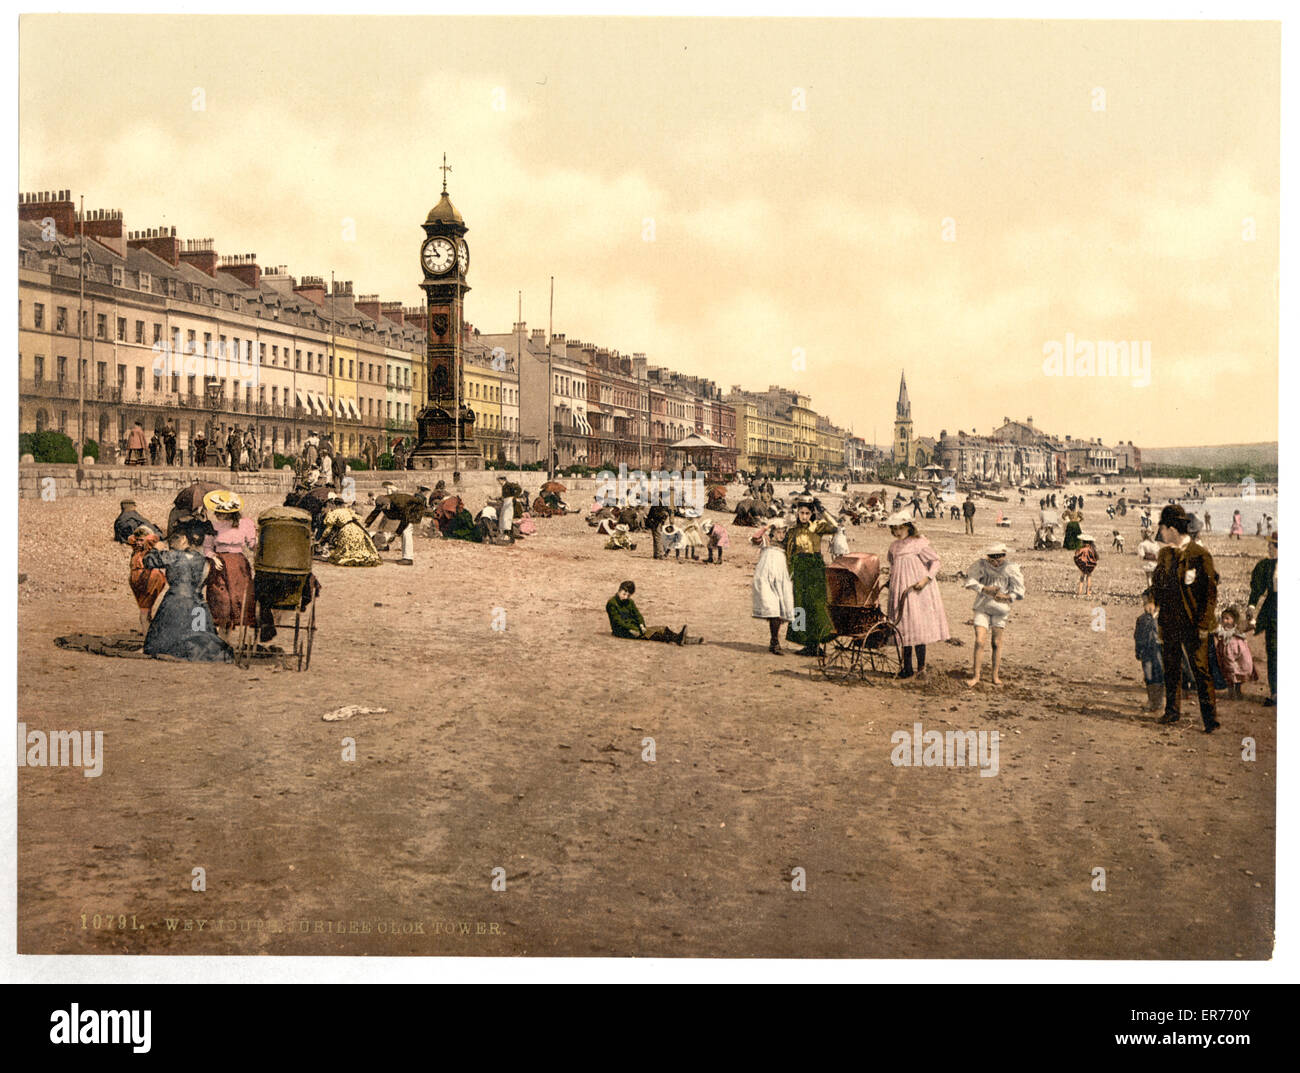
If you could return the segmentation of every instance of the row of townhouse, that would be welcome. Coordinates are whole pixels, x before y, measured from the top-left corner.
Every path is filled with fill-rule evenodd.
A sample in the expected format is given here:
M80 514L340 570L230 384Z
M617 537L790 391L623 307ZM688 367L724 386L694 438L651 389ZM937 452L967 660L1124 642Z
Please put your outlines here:
M1030 417L1023 421L1007 419L987 437L960 430L954 435L942 430L933 459L948 474L960 479L973 479L1013 484L1062 482L1069 476L1117 475L1141 473L1141 451L1130 442L1110 447L1099 438L1083 439L1051 435L1035 427Z
M184 461L199 431L213 444L251 428L256 439L282 454L296 454L309 432L329 433L349 458L414 442L415 419L426 398L427 311L371 294L354 295L351 282L291 276L283 266L263 270L254 254L219 257L212 239L182 240L170 226L127 233L118 211L77 212L68 191L19 195L19 430L54 428L80 442L93 438L109 460L137 419L150 431L172 423ZM813 410L809 397L775 386L762 393L724 392L708 379L649 364L645 353L629 354L516 323L510 333L484 334L467 323L462 326L462 390L476 416L474 442L485 461L509 465L551 458L552 465L672 470L694 461L670 445L696 432L723 445L712 453L711 468L828 473L850 468L850 436Z
M343 453L354 457L414 433L414 400L424 398L423 333L418 315L412 323L400 304L354 299L350 282L328 288L319 276L296 280L281 269L263 273L254 255L220 258L211 239L182 241L171 227L124 233L121 212L95 211L80 219L67 191L19 196L19 429L26 432L54 427L79 442L94 438L110 458L136 420L149 431L171 422L184 460L200 430L211 443L222 442L231 431L252 429L257 440L280 453L296 453L308 432L330 433Z

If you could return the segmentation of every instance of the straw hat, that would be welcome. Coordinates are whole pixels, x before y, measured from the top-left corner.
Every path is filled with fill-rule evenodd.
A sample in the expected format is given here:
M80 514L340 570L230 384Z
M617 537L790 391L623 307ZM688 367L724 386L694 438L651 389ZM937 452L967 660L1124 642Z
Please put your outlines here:
M666 523L661 529L661 533L666 536L675 536L681 531L670 523Z
M233 492L222 490L215 490L206 494L203 498L204 505L210 514L231 514L241 512L243 506L241 498Z
M886 519L886 526L891 528L898 527L911 523L912 517L906 510L899 510L889 515Z
M1095 539L1089 534L1081 532L1078 537L1079 541L1085 543L1095 543Z
M629 526L625 524L618 524L614 527L617 532L624 533L629 532Z
M701 527L702 531L707 534L712 532L714 525L713 521L710 519L706 519L702 522Z
M986 557L990 557L999 555L1006 556L1008 553L1008 547L1003 543L995 543L987 548L985 552Z

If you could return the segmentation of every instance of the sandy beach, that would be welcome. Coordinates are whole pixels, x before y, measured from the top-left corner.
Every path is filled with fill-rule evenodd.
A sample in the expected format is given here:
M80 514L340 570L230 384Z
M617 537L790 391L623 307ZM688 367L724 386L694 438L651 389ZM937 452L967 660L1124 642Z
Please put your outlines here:
M127 583L128 550L108 539L117 500L21 501L17 716L32 730L103 730L103 775L37 767L19 770L18 933L20 953L271 954L1263 959L1273 951L1275 710L1266 707L1263 637L1250 639L1259 674L1241 701L1220 701L1221 732L1203 735L1192 696L1172 729L1148 712L1132 637L1142 583L1137 511L1110 522L1093 487L1078 486L1101 556L1092 599L1075 599L1071 553L1030 551L1038 503L980 501L973 537L952 519L920 522L942 558L940 586L954 641L931 647L927 679L842 685L813 677L807 658L768 654L766 623L750 618L751 530L734 528L724 563L653 561L648 533L633 552L609 552L581 515L539 521L539 534L511 548L417 539L415 567L319 568L318 633L310 672L104 657L55 647L62 634L124 635L139 623ZM972 598L958 577L994 539L1010 544L1029 591L1011 614L1001 688L968 689ZM928 730L999 731L1000 771L891 765L891 734L920 722ZM685 648L612 639L602 607L625 577L650 625L689 626L706 643ZM1220 605L1246 602L1251 568L1267 551L1252 529L1240 543L1218 530L1204 537L1221 573ZM886 552L889 531L867 524L849 531L852 551ZM330 723L321 715L348 703L389 709ZM165 522L170 495L139 496L144 515ZM1109 551L1112 528L1124 533L1127 553ZM1242 760L1245 737L1256 742L1257 760ZM204 869L206 890L192 890L194 868ZM993 528L1000 508L1012 527Z

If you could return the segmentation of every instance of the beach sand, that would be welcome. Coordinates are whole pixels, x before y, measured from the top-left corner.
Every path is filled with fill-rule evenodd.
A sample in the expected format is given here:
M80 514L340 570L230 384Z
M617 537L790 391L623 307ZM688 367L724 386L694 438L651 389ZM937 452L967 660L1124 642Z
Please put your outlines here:
M21 501L17 714L30 730L103 730L104 772L96 779L60 767L19 770L18 939L20 953L579 955L795 957L1269 958L1273 945L1275 713L1258 702L1266 694L1262 636L1250 641L1261 675L1242 702L1220 701L1221 732L1202 735L1193 695L1178 727L1158 727L1146 701L1132 639L1141 585L1136 511L1111 524L1094 489L1081 487L1101 555L1093 600L1075 599L1071 553L1030 551L1037 502L1004 505L1013 527L994 529L998 503L980 500L974 538L956 520L921 523L943 560L941 590L955 642L931 647L927 680L845 685L815 679L805 657L767 653L767 623L750 618L751 530L733 528L725 563L653 562L647 533L634 552L608 552L580 515L539 521L539 534L511 548L417 539L415 567L320 568L319 628L310 672L102 657L55 647L63 634L124 635L139 623L127 583L128 550L108 540L116 500ZM993 539L1009 542L1027 580L1028 598L1012 610L1001 688L968 689L972 597L956 578ZM891 733L926 729L1000 732L999 771L891 765ZM685 648L612 639L602 606L626 577L648 622L703 634L706 644ZM1243 600L1264 540L1207 536L1222 576L1221 603ZM873 525L850 529L851 550L885 553L889 532ZM348 703L390 709L327 723L321 714ZM164 522L170 496L139 496L142 514ZM1127 554L1109 552L1111 529L1125 533ZM1255 739L1257 760L1242 760L1244 737ZM204 868L206 890L192 890L194 868Z

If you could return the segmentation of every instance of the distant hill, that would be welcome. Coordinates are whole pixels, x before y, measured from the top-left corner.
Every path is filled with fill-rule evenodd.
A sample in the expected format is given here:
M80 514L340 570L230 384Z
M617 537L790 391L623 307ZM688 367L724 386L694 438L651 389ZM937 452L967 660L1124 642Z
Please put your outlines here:
M1141 447L1143 465L1184 465L1214 467L1228 466L1236 464L1277 466L1278 456L1277 442L1265 443L1156 448Z

